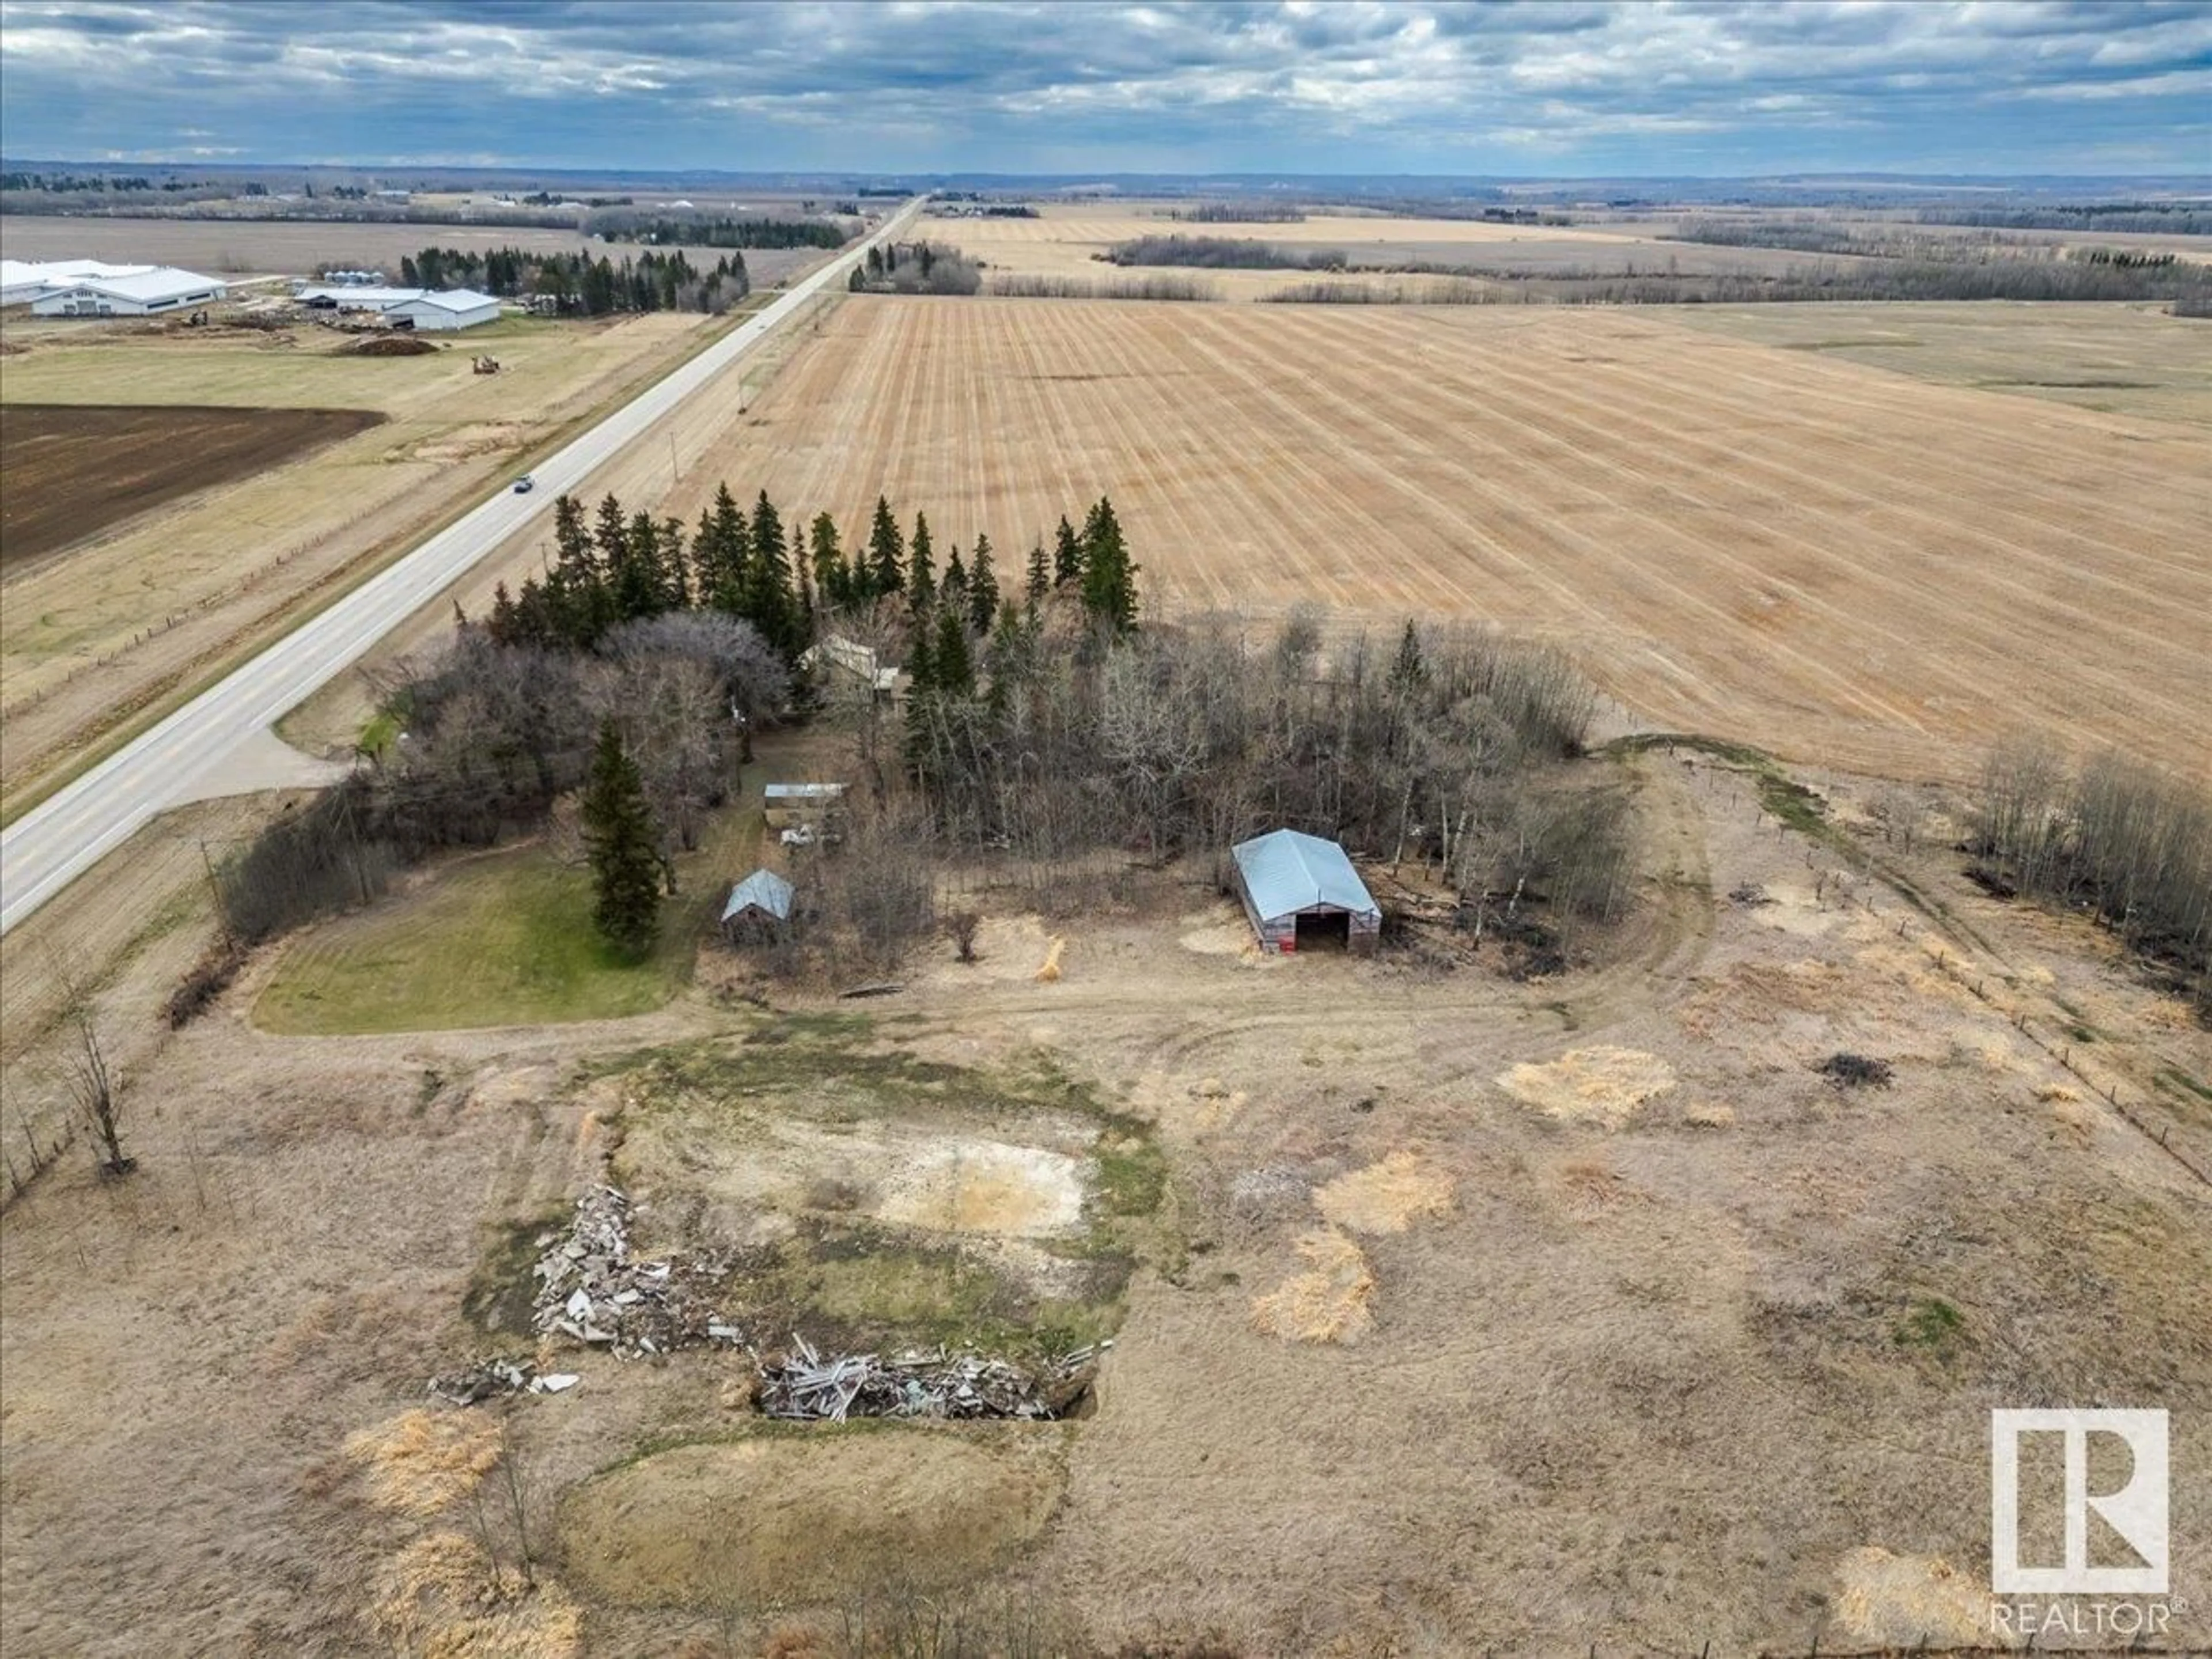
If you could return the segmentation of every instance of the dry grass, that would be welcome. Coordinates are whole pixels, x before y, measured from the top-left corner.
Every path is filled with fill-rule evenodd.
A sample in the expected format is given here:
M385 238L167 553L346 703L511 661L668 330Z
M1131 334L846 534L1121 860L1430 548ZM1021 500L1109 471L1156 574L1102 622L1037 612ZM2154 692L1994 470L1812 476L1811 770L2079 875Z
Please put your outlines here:
M1322 1215L1334 1224L1358 1233L1402 1234L1417 1218L1444 1217L1451 1212L1455 1183L1453 1178L1413 1152L1395 1151L1376 1163L1340 1177L1317 1189L1313 1196Z
M398 1653L424 1659L570 1659L582 1651L582 1609L556 1586L544 1581L532 1584L515 1569L495 1566L476 1542L453 1531L428 1534L404 1549L382 1570L368 1620L376 1634Z
M1902 1648L1913 1644L1971 1644L1990 1640L1987 1595L1973 1574L1963 1572L1942 1559L1901 1556L1869 1546L1846 1555L1837 1571L1841 1586L1834 1610L1850 1638Z
M365 1474L370 1498L379 1508L417 1517L434 1516L470 1496L499 1462L502 1441L496 1420L487 1414L414 1408L374 1428L358 1431L346 1441L346 1456Z
M1324 1227L1302 1235L1292 1246L1308 1270L1288 1278L1273 1291L1253 1300L1250 1314L1253 1328L1261 1333L1298 1342L1356 1345L1373 1328L1370 1305L1376 1285L1372 1268L1358 1245L1343 1231Z
M1668 1063L1644 1051L1601 1046L1571 1051L1549 1064L1518 1064L1498 1076L1498 1082L1510 1095L1548 1115L1570 1121L1589 1123L1616 1129L1623 1126L1649 1101L1674 1089L1676 1076Z
M1040 983L1057 983L1062 977L1061 959L1066 943L1064 936L1055 936L1050 939L1044 960L1034 976Z

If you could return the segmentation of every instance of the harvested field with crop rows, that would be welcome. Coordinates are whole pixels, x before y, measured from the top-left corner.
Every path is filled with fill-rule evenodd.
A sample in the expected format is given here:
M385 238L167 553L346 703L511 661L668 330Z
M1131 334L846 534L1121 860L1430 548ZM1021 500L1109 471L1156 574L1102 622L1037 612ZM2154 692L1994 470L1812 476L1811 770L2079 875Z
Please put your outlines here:
M1649 722L1751 740L1796 757L1887 775L1961 776L1995 734L2018 724L2048 728L2077 746L2114 743L2202 777L2212 765L2203 723L2212 700L2212 571L2200 549L2212 512L2212 445L2199 429L1907 379L1829 357L1715 338L1644 313L1190 307L873 298L847 304L752 410L687 463L667 507L690 519L722 479L809 513L827 507L855 534L879 490L963 546L982 528L1012 562L1069 503L1111 493L1161 610L1231 609L1268 616L1307 599L1388 625L1408 615L1486 618L1550 635L1572 647L1607 690ZM2172 352L2212 354L2212 338L2150 317L2177 330Z

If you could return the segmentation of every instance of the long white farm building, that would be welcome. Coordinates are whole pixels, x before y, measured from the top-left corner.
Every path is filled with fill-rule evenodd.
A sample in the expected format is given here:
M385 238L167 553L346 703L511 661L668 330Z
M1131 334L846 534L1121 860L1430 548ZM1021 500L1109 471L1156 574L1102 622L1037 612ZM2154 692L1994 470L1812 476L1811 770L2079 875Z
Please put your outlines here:
M227 295L227 284L217 279L170 267L109 264L94 259L38 263L0 261L0 304L29 303L35 315L71 317L141 316L221 300Z
M295 297L310 308L381 314L395 325L422 331L452 331L495 322L501 315L501 303L496 297L465 289L446 290L343 284L297 284Z

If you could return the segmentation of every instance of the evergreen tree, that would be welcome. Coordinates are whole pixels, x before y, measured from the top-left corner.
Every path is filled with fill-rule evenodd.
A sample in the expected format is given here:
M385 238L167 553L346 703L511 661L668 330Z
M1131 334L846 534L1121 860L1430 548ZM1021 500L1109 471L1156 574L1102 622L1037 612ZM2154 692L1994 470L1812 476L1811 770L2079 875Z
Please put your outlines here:
M642 956L653 942L658 925L663 866L657 845L657 835L638 768L627 753L613 722L602 722L581 811L594 884L596 927L605 938L631 956Z
M1080 580L1084 574L1084 554L1082 543L1064 514L1060 519L1055 536L1054 566L1054 586L1060 586Z
M665 606L667 583L658 528L649 514L639 512L630 520L611 579L613 608L617 620L628 621L658 615Z
M1082 600L1092 619L1119 635L1134 629L1137 615L1136 567L1130 560L1118 521L1109 499L1103 495L1090 511L1083 537Z
M1032 610L1041 603L1048 590L1051 581L1050 565L1042 541L1039 540L1034 546L1029 558L1027 570L1027 594Z
M957 543L952 549L945 575L939 587L939 596L945 608L964 613L968 604L969 574Z
M701 603L733 615L744 615L750 586L751 530L745 516L725 483L718 489L712 509L710 528L702 529L702 543L696 554Z
M918 617L933 605L937 593L931 538L925 514L918 512L908 556L908 598L911 610Z
M938 610L935 646L932 653L934 689L940 694L953 698L968 698L975 693L973 661L967 636L965 617L959 608L949 603Z
M811 525L811 557L816 583L825 607L835 610L848 609L854 601L853 575L844 559L834 518L826 510L817 514Z
M906 668L910 679L909 702L927 696L937 690L937 677L933 649L933 632L928 627L918 625L915 629Z
M748 599L742 614L752 622L765 640L792 660L805 647L799 638L799 609L793 591L793 568L780 515L763 490L758 495L751 522L751 553Z
M1414 622L1410 617L1407 622L1389 677L1389 683L1393 690L1402 695L1409 693L1426 682L1427 677L1419 632Z
M969 627L979 638L988 637L1000 605L1000 595L988 536L979 530L967 583Z
M904 540L885 499L879 495L873 518L869 544L869 565L871 574L871 590L874 597L887 597L899 593L905 585Z

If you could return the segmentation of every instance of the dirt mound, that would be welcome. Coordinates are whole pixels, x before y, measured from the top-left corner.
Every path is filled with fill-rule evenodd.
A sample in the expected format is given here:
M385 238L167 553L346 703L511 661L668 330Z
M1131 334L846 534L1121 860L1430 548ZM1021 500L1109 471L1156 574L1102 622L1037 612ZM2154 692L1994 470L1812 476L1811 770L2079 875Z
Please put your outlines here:
M1352 1231L1376 1234L1402 1234L1416 1219L1449 1213L1455 1186L1453 1179L1415 1153L1401 1151L1390 1153L1378 1163L1349 1173L1320 1188L1314 1195L1319 1209L1328 1220Z
M434 343L411 334L373 335L343 349L343 355L372 357L404 357L434 354L441 349Z
M438 1413L416 1407L383 1425L356 1433L345 1443L346 1457L365 1470L372 1501L380 1508L414 1516L432 1516L469 1495L497 1463L501 1450L499 1425L489 1417L457 1412Z
M1348 1345L1359 1341L1372 1327L1370 1303L1376 1285L1371 1267L1356 1243L1335 1228L1312 1231L1297 1240L1294 1249L1310 1270L1286 1279L1276 1290L1254 1300L1251 1316L1255 1329L1290 1340Z
M1517 1065L1498 1077L1498 1085L1520 1101L1558 1119L1620 1127L1648 1100L1674 1088L1675 1075L1667 1063L1645 1052L1612 1047L1595 1047L1567 1053L1552 1063Z
M577 1583L616 1604L746 1607L807 1584L826 1597L895 1578L923 1589L967 1582L1041 1534L1056 1504L1066 1478L1054 1456L1057 1436L994 1423L986 1436L907 1429L682 1446L619 1468L580 1487L563 1504L560 1524L566 1559Z

